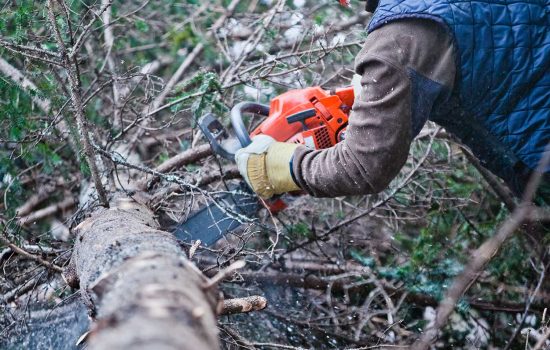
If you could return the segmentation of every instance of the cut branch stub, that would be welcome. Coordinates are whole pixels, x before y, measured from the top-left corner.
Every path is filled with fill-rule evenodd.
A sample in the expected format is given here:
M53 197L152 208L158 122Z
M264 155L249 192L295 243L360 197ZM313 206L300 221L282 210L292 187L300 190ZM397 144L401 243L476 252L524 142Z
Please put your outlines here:
M92 216L77 227L77 238L71 264L79 279L81 293L97 322L91 333L89 342L91 349L132 348L219 349L215 312L218 302L217 291L200 288L208 281L184 255L174 236L159 229L151 211L139 204L123 199L108 209L99 209Z
M245 313L264 309L267 305L267 301L264 297L258 296L251 296L247 297L230 299L223 300L223 307L221 315L228 315L240 313Z

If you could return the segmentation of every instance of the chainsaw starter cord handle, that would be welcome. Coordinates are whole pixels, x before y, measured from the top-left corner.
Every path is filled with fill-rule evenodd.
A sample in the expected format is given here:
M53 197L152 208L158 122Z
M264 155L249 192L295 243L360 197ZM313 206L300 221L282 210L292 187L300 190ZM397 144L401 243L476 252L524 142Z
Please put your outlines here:
M231 110L230 116L233 129L236 136L241 144L242 147L246 147L251 143L251 139L247 130L244 124L242 115L247 112L257 114L264 116L269 116L269 106L253 102L248 102L244 101L239 103L234 106Z

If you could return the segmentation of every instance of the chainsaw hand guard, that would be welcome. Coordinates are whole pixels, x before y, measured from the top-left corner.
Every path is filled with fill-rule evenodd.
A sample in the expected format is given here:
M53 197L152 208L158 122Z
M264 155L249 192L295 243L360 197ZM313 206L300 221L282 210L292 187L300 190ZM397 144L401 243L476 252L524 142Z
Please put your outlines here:
M217 120L213 114L209 113L201 117L198 122L198 125L202 132L209 142L214 153L219 155L233 161L235 153L240 147L233 142L229 144L228 132L221 123Z
M198 125L212 147L213 152L229 160L234 160L235 154L238 149L248 146L251 142L251 140L242 118L243 113L253 113L265 116L269 116L269 106L264 105L252 102L241 102L234 106L231 111L231 118L232 128L235 134L233 138L218 119L211 113L207 113L198 120Z

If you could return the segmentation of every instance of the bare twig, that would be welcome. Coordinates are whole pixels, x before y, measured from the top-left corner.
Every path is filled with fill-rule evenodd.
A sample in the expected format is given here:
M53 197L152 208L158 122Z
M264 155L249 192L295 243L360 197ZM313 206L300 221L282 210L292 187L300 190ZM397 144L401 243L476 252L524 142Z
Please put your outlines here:
M276 14L282 10L285 4L285 0L279 0L273 7L269 12L267 16L261 25L245 44L244 46L245 50L240 53L239 57L236 58L236 63L229 67L229 68L222 76L222 80L226 83L230 81L235 73L240 67L250 54L258 45L274 18Z
M211 149L209 144L205 144L192 148L181 153L167 160L158 166L154 170L160 173L165 173L172 170L197 161L208 156L212 154ZM151 179L144 178L146 179L141 180L136 184L136 188L141 190L145 190L149 186L155 182L157 178L154 177Z
M542 263L540 276L539 280L533 292L530 294L525 306L525 311L524 309L523 315L514 332L508 341L504 350L509 350L512 346L514 340L520 332L523 325L527 317L531 306L545 278L545 274L546 270L545 266Z
M476 168L485 179L489 185L506 206L511 213L516 207L516 203L512 195L509 190L505 185L501 184L501 181L493 174L484 167L483 167L479 161L468 149L461 145L461 150L470 163Z
M538 350L543 349L548 339L550 339L550 326L546 331L544 335L538 340L533 350ZM546 349L548 349L547 347Z
M63 268L57 265L45 260L38 256L30 253L14 244L7 239L3 236L0 236L0 242L7 246L14 252L38 263L54 271L61 273L63 270Z
M176 71L166 84L160 94L158 94L155 98L142 112L143 115L148 117L157 111L173 88L190 66L202 52L204 48L204 43L200 42L194 47L192 51L180 65ZM233 0L227 7L225 12L216 21L208 31L205 36L205 39L210 39L214 34L233 13L240 1L241 0ZM133 136L129 144L132 145L143 135L144 129L143 127L148 125L148 118L145 118L140 127Z

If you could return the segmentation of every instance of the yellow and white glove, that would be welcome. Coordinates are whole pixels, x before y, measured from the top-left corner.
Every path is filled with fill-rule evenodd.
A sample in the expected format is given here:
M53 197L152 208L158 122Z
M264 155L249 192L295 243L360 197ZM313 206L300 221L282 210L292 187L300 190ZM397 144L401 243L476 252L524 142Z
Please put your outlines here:
M298 145L290 143L276 142L272 137L265 135L258 135L252 139L252 143L246 147L241 149L236 152L235 159L239 170L241 174L250 187L262 198L269 198L276 194L298 190L300 189L292 178L290 166L290 161Z

